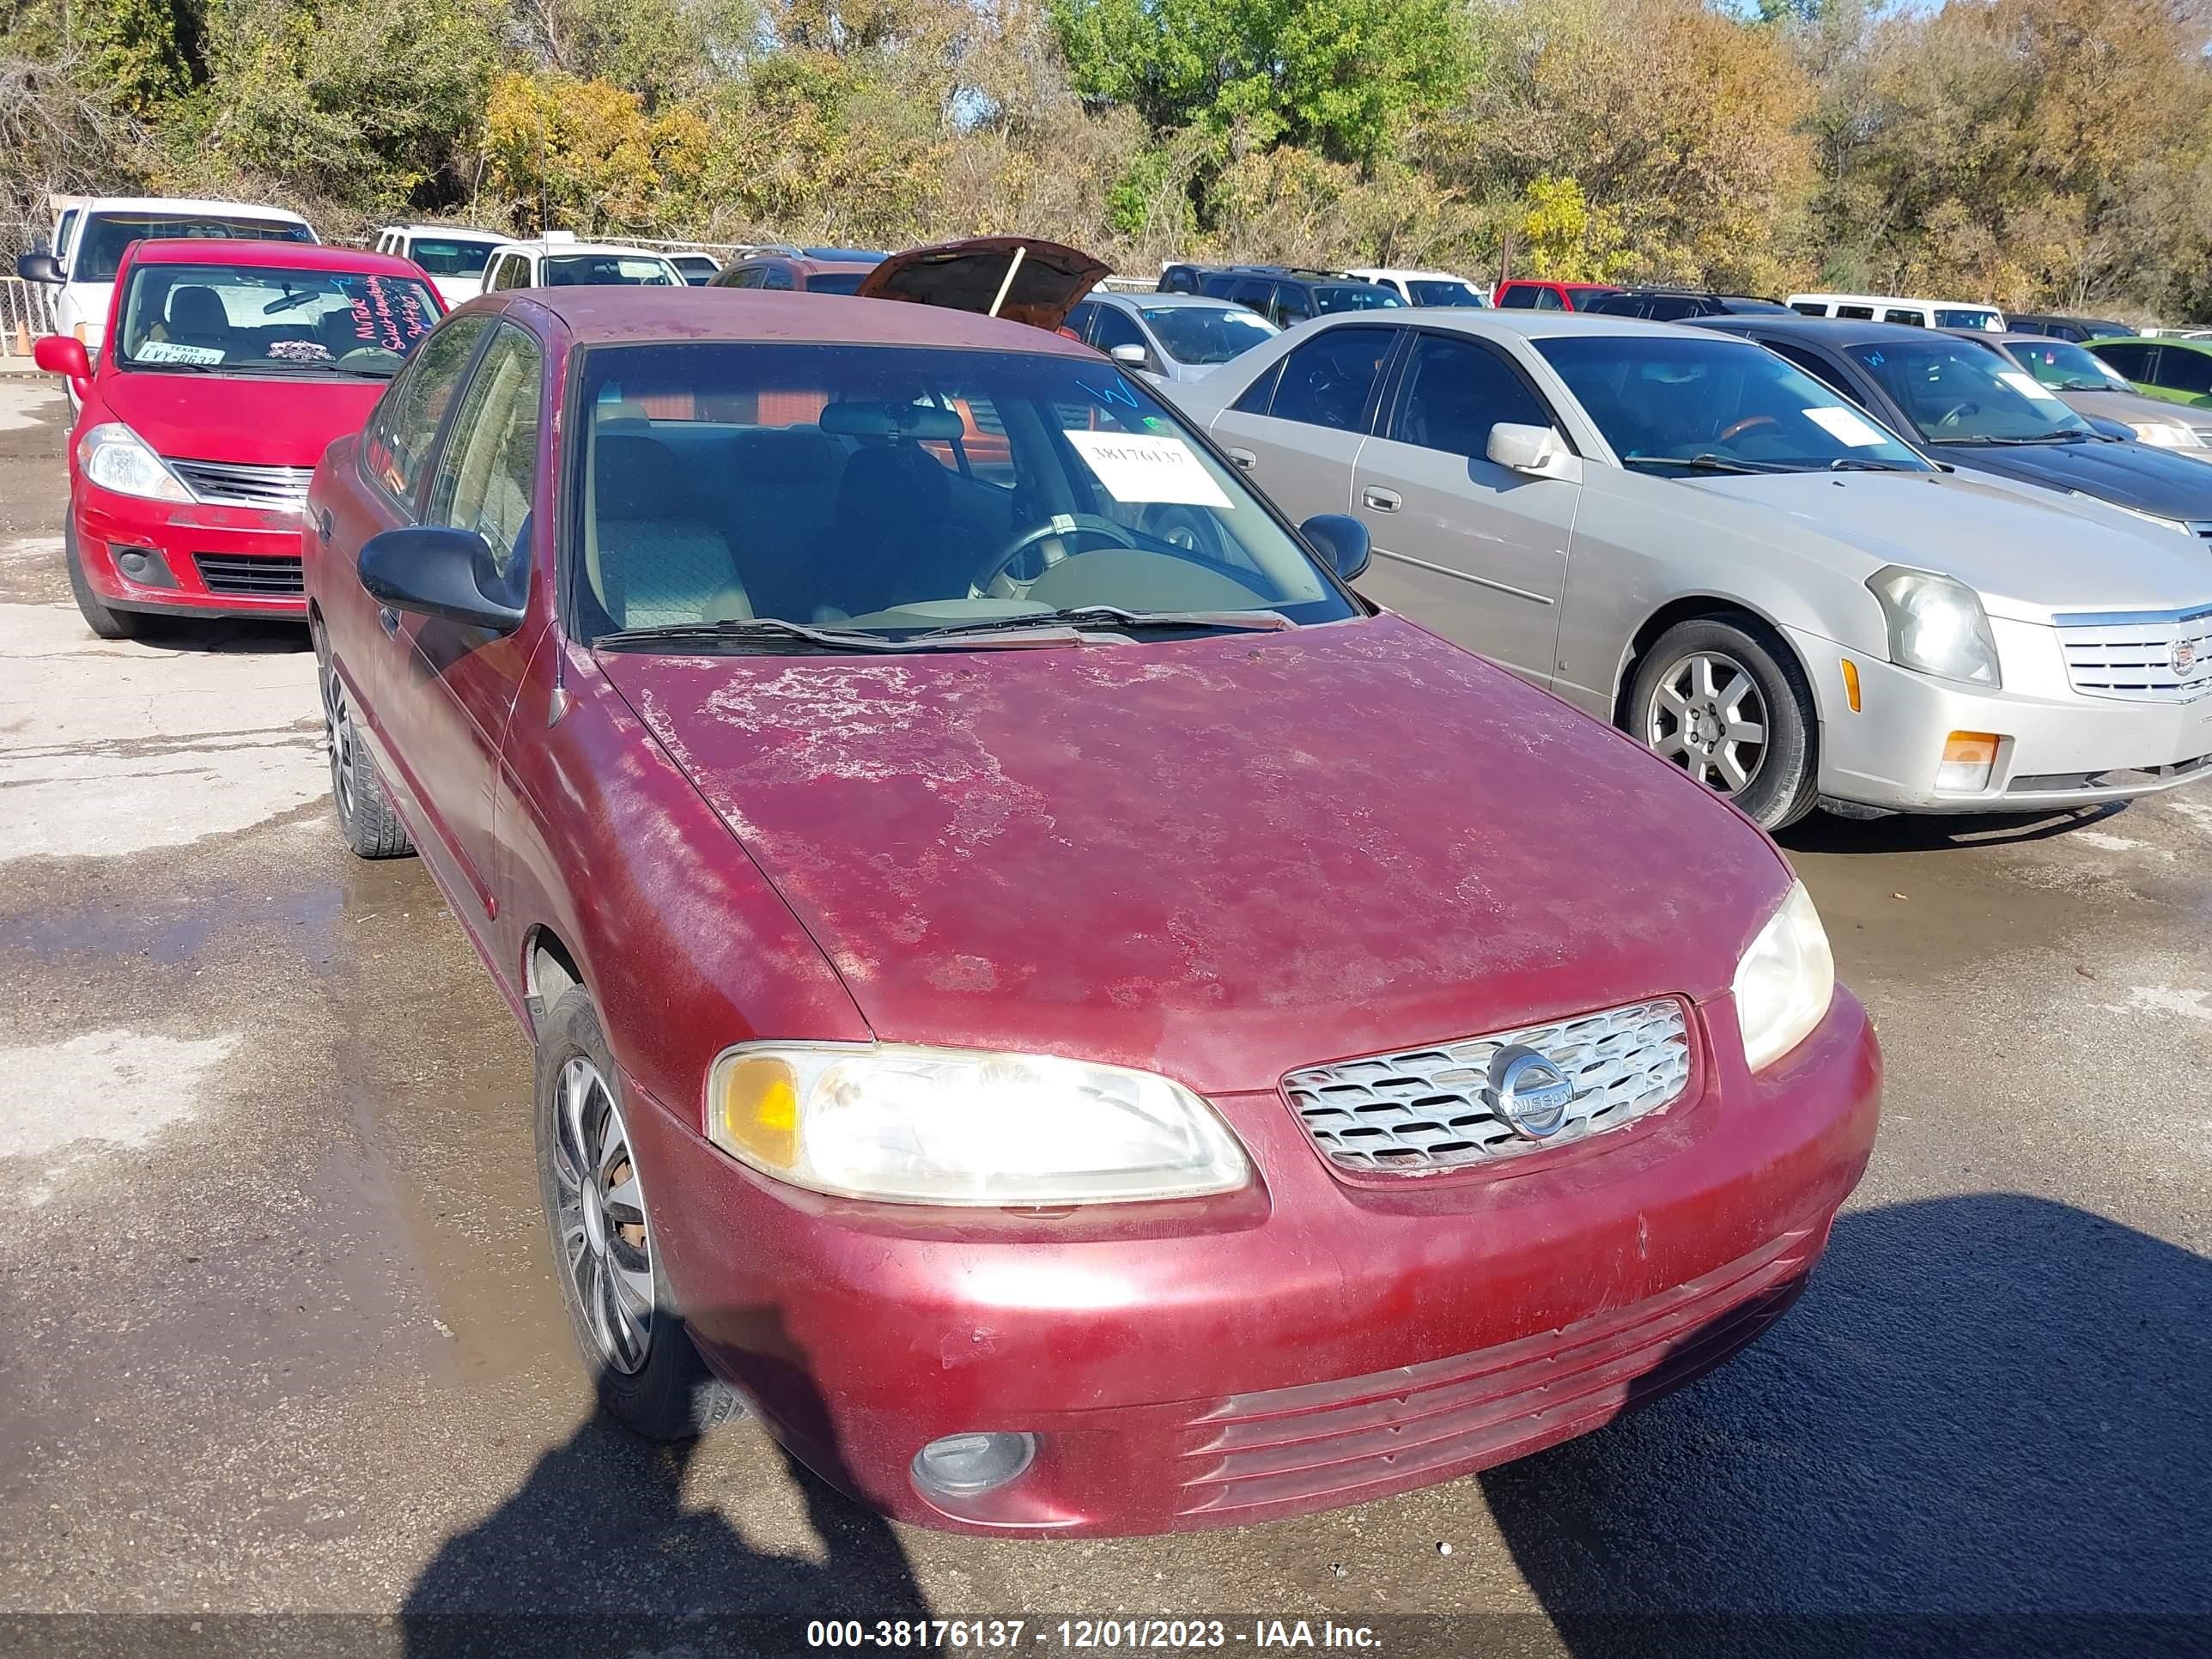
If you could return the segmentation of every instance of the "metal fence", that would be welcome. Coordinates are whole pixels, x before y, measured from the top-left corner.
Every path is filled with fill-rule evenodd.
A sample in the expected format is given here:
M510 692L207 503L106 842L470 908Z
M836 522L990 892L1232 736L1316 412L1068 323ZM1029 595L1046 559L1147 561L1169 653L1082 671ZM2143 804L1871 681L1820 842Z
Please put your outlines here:
M0 358L28 357L34 340L40 335L53 331L53 306L58 289L48 284L31 283L16 276L0 277Z

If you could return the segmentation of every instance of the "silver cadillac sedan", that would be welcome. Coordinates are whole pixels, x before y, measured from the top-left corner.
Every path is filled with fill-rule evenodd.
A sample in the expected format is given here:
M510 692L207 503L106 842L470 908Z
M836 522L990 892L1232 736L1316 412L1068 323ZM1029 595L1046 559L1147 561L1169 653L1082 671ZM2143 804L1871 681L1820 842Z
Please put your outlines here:
M1371 597L1624 728L1773 829L1821 804L1849 812L2031 811L2120 799L2182 785L2212 763L2212 547L2129 524L2094 504L2026 499L1936 467L1859 410L1764 348L1704 331L1578 313L1430 311L1326 319L1256 348L1182 395L1185 405L1292 520L1349 511L1370 527L1376 562L1359 586Z

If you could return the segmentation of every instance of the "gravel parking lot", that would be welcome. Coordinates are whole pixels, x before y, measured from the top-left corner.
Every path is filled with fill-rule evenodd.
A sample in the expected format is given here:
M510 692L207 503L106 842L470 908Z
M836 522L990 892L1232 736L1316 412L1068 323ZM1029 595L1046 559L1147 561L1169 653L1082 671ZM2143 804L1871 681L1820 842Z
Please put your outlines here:
M527 1134L528 1049L421 866L350 860L329 821L319 721L303 629L173 623L130 643L94 641L70 605L59 559L66 405L44 381L0 378L0 1612L614 1614L629 1652L679 1646L651 1614L1194 1615L1321 1620L1455 1613L1473 1623L1391 1627L1395 1651L1602 1654L1673 1645L1682 1629L1641 1615L1756 1615L1697 1638L1852 1651L2172 1652L2212 1638L2212 786L2122 809L2034 822L1812 819L1785 838L1828 923L1841 970L1879 1020L1890 1066L1883 1141L1809 1293L1771 1336L1719 1373L1595 1436L1478 1478L1336 1515L1177 1539L1005 1544L887 1526L829 1493L742 1424L688 1451L655 1450L592 1421L544 1256ZM342 1627L397 1647L420 1636L364 1620Z

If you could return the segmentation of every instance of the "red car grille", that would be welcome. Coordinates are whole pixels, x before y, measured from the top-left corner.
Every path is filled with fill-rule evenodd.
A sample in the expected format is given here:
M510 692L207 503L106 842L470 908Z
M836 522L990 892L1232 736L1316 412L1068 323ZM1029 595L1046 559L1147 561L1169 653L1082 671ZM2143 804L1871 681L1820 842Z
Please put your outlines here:
M1492 1348L1352 1379L1231 1396L1192 1422L1199 1442L1184 1455L1187 1514L1209 1513L1333 1497L1342 1502L1492 1466L1588 1431L1728 1358L1770 1325L1796 1299L1820 1240L1814 1229L1789 1233L1741 1260L1636 1304Z

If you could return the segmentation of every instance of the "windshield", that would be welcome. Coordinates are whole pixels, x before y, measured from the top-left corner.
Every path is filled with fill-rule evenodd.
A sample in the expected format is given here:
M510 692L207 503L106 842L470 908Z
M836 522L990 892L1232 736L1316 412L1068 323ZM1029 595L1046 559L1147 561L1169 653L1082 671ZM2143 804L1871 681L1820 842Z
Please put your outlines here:
M841 270L820 271L811 274L806 280L806 292L846 295L854 295L869 273L866 268Z
M70 275L74 282L112 282L117 275L125 252L132 242L150 238L228 240L313 243L313 232L303 224L263 219L187 214L135 213L93 215L83 226Z
M2046 441L2094 434L2094 429L2036 379L1992 349L1967 340L1934 340L1850 348L1850 355L1871 372L1927 441L1936 443Z
M1036 353L870 346L689 343L591 348L584 356L574 514L581 556L572 595L581 635L764 618L883 640L1105 605L1136 612L1276 613L1300 623L1358 615L1356 609L1231 470L1219 465L1167 405L1107 363ZM821 649L787 636L732 641L730 649ZM661 645L671 653L702 649L696 633Z
M665 261L655 256L594 253L545 257L539 284L543 286L605 285L683 286L682 281Z
M1968 309L1938 307L1934 310L1935 327L1949 329L1954 328L1997 331L2002 330L2002 319L1996 311L1980 308Z
M1747 342L1666 337L1656 335L1541 337L1532 343L1564 380L1623 463L1651 466L1793 471L1867 465L1926 471L1929 465L1902 442L1824 386L1772 353Z
M1313 292L1319 311L1325 313L1375 308L1403 307L1407 302L1395 291L1377 285L1318 286Z
M114 359L126 368L185 373L216 368L245 373L391 377L443 313L426 283L412 278L345 272L194 264L137 265L126 289Z
M1140 315L1170 356L1187 365L1217 365L1229 361L1280 332L1267 320L1238 306L1156 306L1141 309Z
M1484 307L1487 301L1466 283L1455 280L1408 279L1407 283L1415 304L1423 307Z
M413 263L434 276L467 278L481 277L493 248L498 245L495 240L417 237L412 240L410 256Z
M2046 337L2033 342L2008 343L2008 349L2042 386L2058 391L2132 391L2127 378L2075 343Z

